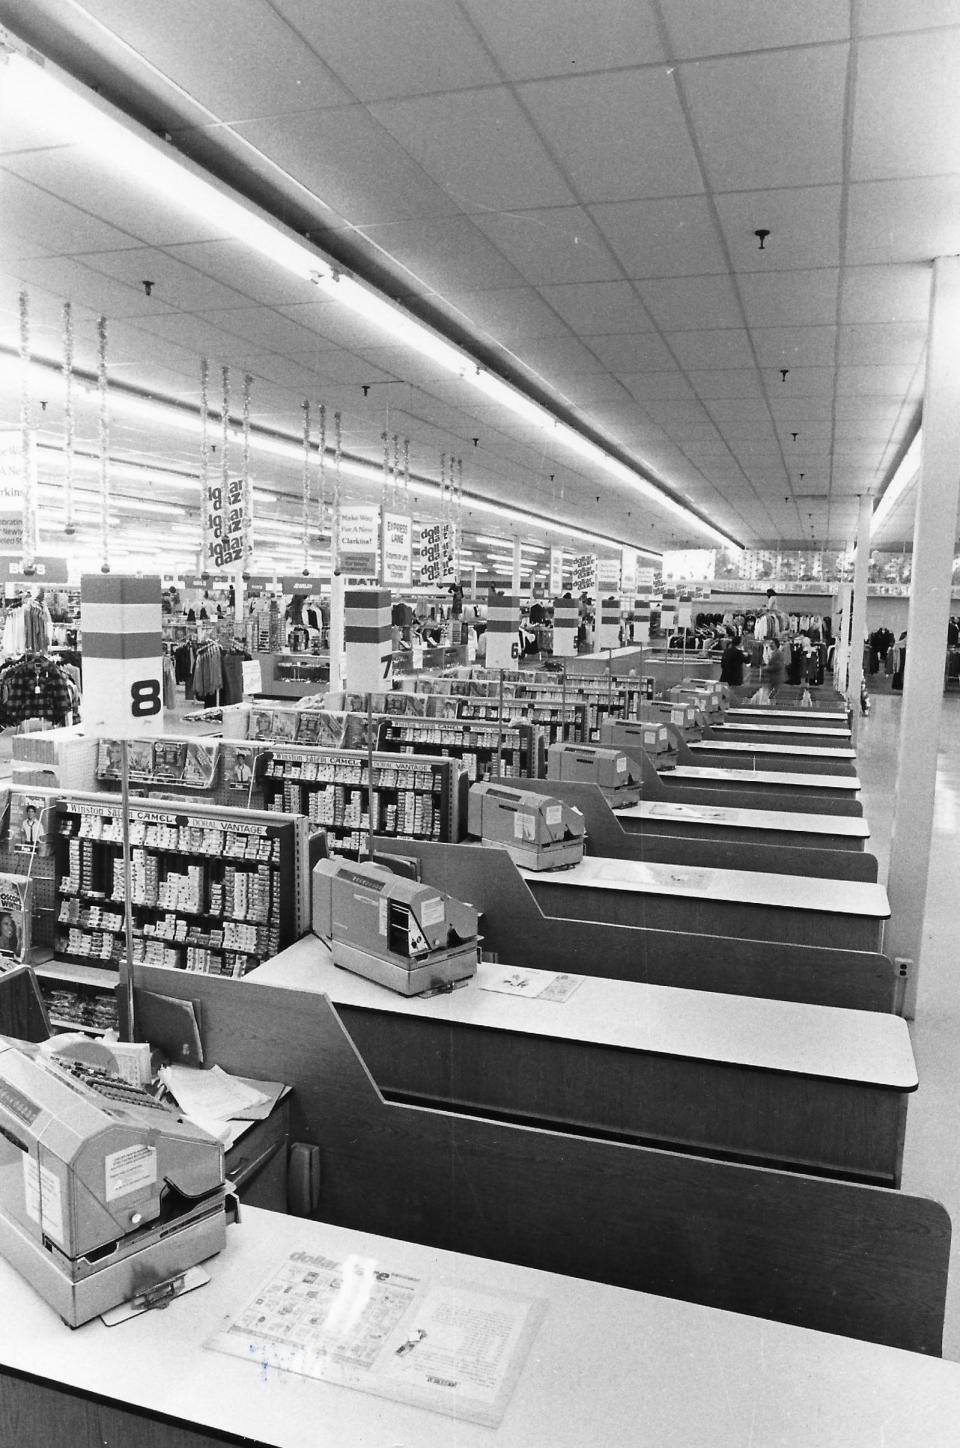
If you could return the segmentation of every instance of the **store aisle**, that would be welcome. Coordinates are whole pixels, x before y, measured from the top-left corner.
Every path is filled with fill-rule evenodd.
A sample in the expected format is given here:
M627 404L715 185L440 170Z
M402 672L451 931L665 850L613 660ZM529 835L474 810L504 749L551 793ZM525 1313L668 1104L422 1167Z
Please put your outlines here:
M923 969L919 984L916 1020L910 1026L921 1084L908 1109L902 1189L942 1201L951 1216L954 1231L943 1356L960 1362L960 1065L956 1044L960 1037L960 953L958 949L960 874L960 697L944 698L939 745L935 817L926 908ZM859 743L859 762L864 810L871 827L870 849L878 855L881 880L886 880L893 810L892 785L895 778L901 704L900 695L872 695L870 715L862 722Z

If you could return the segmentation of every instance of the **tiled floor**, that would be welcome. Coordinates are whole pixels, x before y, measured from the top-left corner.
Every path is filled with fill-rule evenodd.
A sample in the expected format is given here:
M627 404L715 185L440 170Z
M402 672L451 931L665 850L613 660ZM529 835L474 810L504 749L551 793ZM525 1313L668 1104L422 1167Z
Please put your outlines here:
M944 1357L960 1362L960 831L960 696L944 698L939 745L935 816L916 1016L910 1027L921 1084L908 1109L902 1189L939 1200L947 1209L955 1226L944 1340ZM864 811L871 828L870 849L878 856L881 880L886 881L892 818L901 700L897 695L880 694L872 697L870 714L861 723L858 750Z

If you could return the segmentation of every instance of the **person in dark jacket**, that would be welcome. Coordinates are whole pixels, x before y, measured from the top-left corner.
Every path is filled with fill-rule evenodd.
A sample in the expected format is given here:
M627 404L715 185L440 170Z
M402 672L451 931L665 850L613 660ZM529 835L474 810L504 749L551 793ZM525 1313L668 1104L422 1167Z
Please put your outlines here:
M743 647L739 639L731 637L728 642L721 656L721 664L720 681L732 686L741 686L743 682L745 664L749 661L750 655Z

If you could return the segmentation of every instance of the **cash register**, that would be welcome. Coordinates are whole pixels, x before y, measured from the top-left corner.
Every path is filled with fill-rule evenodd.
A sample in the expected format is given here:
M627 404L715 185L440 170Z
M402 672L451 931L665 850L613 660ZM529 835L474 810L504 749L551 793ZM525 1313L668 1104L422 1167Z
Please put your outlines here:
M312 931L329 945L334 964L407 996L450 990L475 975L479 956L478 913L474 908L434 888L396 873L384 864L369 860L352 862L336 857L318 861L312 872Z
M503 848L519 866L535 870L553 869L575 865L583 859L585 840L585 827L582 812L550 795L515 788L504 784L484 782L472 785L468 798L468 834L479 839L484 844Z
M612 809L630 806L639 802L641 795L641 769L620 749L562 743L556 743L549 747L547 755L547 778L562 781L596 784Z
M71 1327L134 1300L146 1306L176 1293L187 1270L225 1246L228 1199L221 1143L145 1090L83 1060L41 1056L39 1046L0 1035L0 1251Z

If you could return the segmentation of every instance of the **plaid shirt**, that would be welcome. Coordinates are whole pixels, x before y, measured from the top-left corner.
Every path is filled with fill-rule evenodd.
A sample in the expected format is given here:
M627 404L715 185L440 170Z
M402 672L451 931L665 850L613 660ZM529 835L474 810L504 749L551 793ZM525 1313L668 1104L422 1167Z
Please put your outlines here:
M0 728L18 724L29 718L38 717L58 725L77 721L79 717L79 696L76 686L56 663L48 660L31 660L21 659L6 666L0 673Z

